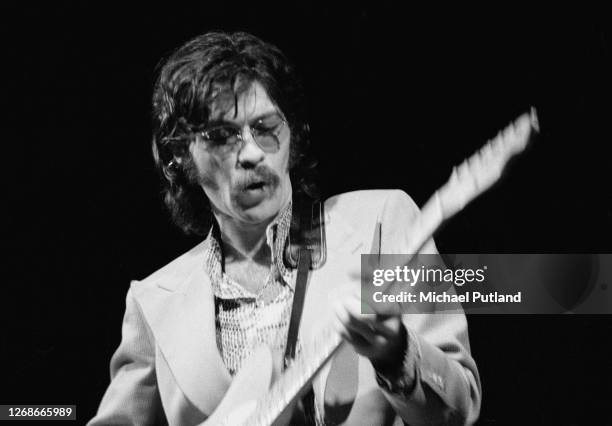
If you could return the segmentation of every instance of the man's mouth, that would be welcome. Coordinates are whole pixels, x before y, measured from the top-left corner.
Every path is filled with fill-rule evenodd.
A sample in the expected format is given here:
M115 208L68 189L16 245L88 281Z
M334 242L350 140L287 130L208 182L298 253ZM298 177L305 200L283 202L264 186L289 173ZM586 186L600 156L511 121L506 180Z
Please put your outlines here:
M271 185L264 180L257 180L242 186L237 194L237 198L236 199L239 205L243 208L250 208L257 205L271 195Z
M257 181L246 185L245 190L249 191L262 190L266 186L266 182L262 181Z

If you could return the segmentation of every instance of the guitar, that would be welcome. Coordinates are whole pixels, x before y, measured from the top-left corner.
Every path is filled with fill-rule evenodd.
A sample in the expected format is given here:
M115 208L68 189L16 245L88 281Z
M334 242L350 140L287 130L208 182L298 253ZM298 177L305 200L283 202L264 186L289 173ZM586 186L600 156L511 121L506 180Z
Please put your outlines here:
M339 334L330 326L317 338L317 342L304 350L294 359L280 377L275 380L272 355L267 347L261 347L247 360L233 380L225 396L213 414L199 426L254 425L288 425L294 407L313 378L341 346L343 342ZM460 165L454 168L448 181L436 191L422 208L416 233L411 236L412 245L406 249L406 253L418 253L444 222L459 212L470 202L488 189L499 180L509 160L526 148L533 131L540 131L535 111L532 107L531 112L522 115Z

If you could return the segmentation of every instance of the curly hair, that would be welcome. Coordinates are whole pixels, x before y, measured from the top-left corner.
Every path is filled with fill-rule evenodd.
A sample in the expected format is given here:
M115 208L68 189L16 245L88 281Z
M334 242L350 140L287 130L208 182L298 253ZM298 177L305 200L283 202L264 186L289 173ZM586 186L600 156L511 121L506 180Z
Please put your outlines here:
M303 90L293 68L279 49L250 34L242 32L235 33L211 32L194 38L172 53L161 66L153 91L153 156L162 181L162 194L175 224L188 234L205 235L211 224L210 204L204 192L190 171L193 165L188 148L194 137L194 132L205 128L209 120L212 106L220 91L231 90L235 99L249 87L249 83L256 81L262 85L270 98L282 111L288 121L291 132L289 169L296 195L317 198L317 190L314 181L315 162L308 153L309 134Z

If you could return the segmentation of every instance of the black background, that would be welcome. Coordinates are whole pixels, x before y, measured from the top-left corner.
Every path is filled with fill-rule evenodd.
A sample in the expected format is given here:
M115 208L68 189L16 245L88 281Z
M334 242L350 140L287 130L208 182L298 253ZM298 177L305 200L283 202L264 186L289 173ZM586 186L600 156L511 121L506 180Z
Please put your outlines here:
M538 110L543 133L498 186L451 221L436 238L441 252L589 252L612 251L612 197L609 160L611 98L611 31L605 13L595 10L549 10L544 12L518 7L501 10L407 10L381 5L325 6L268 4L133 8L102 6L11 7L3 11L3 69L11 75L4 79L5 108L2 153L4 270L2 293L0 404L78 404L79 423L92 416L108 383L108 362L120 339L120 327L129 280L143 278L198 242L174 229L163 209L150 151L150 98L156 64L173 49L195 35L213 29L249 31L279 46L300 69L309 95L311 125L324 194L367 188L402 188L420 204L447 179L451 168L533 104ZM609 316L470 316L469 321L472 350L483 379L483 403L480 424L611 424L612 322Z

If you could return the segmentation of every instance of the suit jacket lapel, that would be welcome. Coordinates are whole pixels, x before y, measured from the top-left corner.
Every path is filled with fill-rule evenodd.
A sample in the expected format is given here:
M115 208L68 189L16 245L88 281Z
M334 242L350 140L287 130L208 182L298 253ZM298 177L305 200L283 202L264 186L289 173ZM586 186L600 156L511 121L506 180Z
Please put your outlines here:
M309 282L300 329L300 337L306 345L316 341L321 334L321 328L329 325L333 317L333 304L344 290L349 286L355 286L355 280L360 280L360 252L364 246L364 242L359 237L362 233L358 232L343 218L336 214L326 216L327 261L321 269L312 272ZM319 410L323 410L323 398L332 363L328 363L322 369L313 382L313 388L318 397Z
M171 292L157 288L157 297L152 296L144 297L141 303L158 344L174 376L179 387L190 401L204 413L210 415L223 397L231 381L231 377L224 364L216 344L216 336L214 316L215 312L213 296L209 279L205 272L202 262L198 261L189 276ZM160 280L160 286L164 285Z

